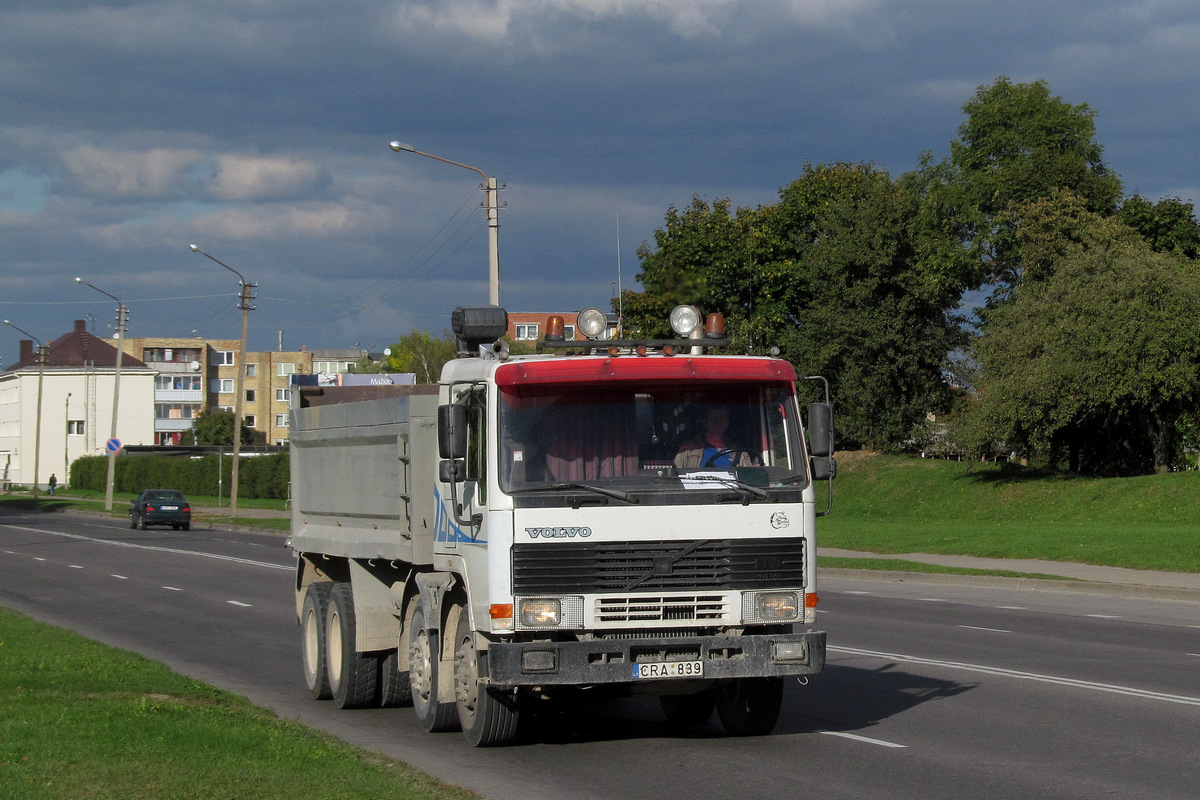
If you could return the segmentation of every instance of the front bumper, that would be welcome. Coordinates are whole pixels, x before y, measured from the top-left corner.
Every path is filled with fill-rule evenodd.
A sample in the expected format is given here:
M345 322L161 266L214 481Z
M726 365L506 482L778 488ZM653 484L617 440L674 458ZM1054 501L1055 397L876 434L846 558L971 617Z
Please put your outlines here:
M699 661L703 663L705 680L805 675L818 673L823 669L826 656L826 633L812 631L803 633L645 639L596 640L568 642L494 643L488 646L488 684L500 687L634 683L633 668L635 664L677 661Z

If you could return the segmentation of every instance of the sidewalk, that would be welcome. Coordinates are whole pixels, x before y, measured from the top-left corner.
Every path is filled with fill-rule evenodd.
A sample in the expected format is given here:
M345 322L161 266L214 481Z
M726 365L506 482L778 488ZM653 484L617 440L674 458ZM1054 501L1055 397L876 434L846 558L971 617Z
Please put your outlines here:
M1189 600L1200 600L1200 573L1181 573L1133 569L1030 559L1007 559L915 553L895 554L880 554L831 548L818 548L818 555L830 557L885 559L961 568L1005 571L1058 576L1068 581L1049 581L1059 588L1071 582L1124 587L1130 595L1142 594ZM912 573L896 573L901 576Z

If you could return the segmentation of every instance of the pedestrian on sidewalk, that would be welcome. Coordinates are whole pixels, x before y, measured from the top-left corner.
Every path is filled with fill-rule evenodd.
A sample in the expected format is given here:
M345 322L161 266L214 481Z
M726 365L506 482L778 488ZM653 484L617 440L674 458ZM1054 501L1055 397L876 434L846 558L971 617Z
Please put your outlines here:
M52 473L49 479L48 484L49 489L48 490L49 495L54 495L58 482L55 474Z

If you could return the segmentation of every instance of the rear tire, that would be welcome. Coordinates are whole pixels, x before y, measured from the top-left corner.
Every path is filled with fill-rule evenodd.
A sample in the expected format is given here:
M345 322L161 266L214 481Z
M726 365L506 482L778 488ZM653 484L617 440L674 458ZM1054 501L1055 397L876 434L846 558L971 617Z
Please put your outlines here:
M325 621L331 584L327 582L311 583L306 590L303 602L300 621L302 632L302 661L307 686L311 697L317 700L326 700L332 697L326 664L326 636Z
M356 621L351 584L339 581L331 590L326 617L327 668L329 684L334 702L340 708L360 708L376 703L378 658L357 652L355 648L356 634Z
M409 620L407 635L410 657L410 679L413 707L420 725L426 732L438 732L452 730L457 726L457 710L454 702L440 702L438 695L439 663L441 641L437 631L430 628L426 617L428 613L423 600L418 597L414 601L414 608Z
M397 651L392 651L379 660L380 706L385 707L397 707L412 705L412 691L408 671L399 671L399 655Z
M137 529L137 523L136 518L132 513L130 516L130 526L129 524L130 529Z
M147 523L145 519L144 515L139 515L137 528L143 531L147 529Z
M718 686L716 693L716 707L722 723L727 733L733 736L751 736L768 734L776 725L782 704L783 678L742 678Z
M471 745L481 747L504 745L509 743L516 737L519 721L519 710L514 690L488 686L480 683L480 678L487 679L488 671L486 653L477 650L467 608L462 608L458 618L455 641L454 680L457 712L463 733Z
M687 726L693 726L703 724L712 716L716 703L716 692L712 687L697 693L688 695L660 695L660 703L667 720L674 725Z

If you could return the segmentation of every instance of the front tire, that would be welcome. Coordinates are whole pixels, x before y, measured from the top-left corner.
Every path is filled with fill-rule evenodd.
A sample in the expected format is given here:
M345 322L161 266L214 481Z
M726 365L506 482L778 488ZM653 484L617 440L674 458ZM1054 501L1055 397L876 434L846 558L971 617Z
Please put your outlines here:
M339 708L359 708L374 704L376 700L378 663L376 658L359 653L355 650L356 632L356 621L351 584L339 581L331 590L326 617L327 665L329 684L333 699Z
M438 695L438 679L441 641L437 630L431 628L427 618L427 610L423 600L417 596L409 620L407 635L410 657L410 668L409 673L414 712L422 729L428 732L439 732L451 730L457 726L457 715L455 703L440 702Z
M513 690L490 687L478 679L488 677L486 654L477 650L467 608L463 608L459 614L455 642L454 679L457 713L464 735L472 746L487 747L507 744L515 738L519 721L517 699Z
M735 680L717 687L716 707L722 723L727 733L733 736L752 736L769 734L776 725L782 704L783 678L773 677L769 678L744 678Z
M306 683L311 697L316 700L326 700L332 697L326 665L326 639L325 618L331 586L328 582L311 583L306 590L303 602L300 622L302 631L302 660Z

